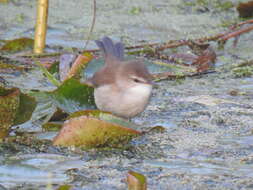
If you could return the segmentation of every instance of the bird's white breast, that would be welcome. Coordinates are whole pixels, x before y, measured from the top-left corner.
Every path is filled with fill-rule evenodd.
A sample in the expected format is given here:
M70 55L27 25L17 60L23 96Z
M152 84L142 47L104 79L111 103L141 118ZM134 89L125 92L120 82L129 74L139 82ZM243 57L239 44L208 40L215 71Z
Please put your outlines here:
M114 89L112 85L106 85L96 88L94 93L95 99L96 104L98 108L104 111L108 111L120 116L125 117L132 117L138 114L143 111L148 103L150 95L152 90L152 86L147 84L139 84L128 88L120 90L121 89Z
M129 96L133 98L138 98L138 99L142 97L144 98L148 96L148 98L150 94L152 89L152 86L147 84L139 84L133 87L131 87L128 89L126 91L127 96L129 97Z

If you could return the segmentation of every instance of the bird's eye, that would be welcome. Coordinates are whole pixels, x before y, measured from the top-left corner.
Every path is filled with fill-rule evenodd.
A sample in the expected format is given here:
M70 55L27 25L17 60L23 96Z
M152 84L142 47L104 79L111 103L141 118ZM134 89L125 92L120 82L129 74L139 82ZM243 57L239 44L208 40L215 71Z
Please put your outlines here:
M134 78L134 80L133 78L134 82L138 83L142 82L138 79Z

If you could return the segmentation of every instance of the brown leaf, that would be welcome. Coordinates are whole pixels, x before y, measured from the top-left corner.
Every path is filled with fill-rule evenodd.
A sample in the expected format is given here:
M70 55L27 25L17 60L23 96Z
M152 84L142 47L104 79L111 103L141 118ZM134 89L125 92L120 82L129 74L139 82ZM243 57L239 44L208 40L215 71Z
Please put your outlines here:
M203 43L196 41L189 41L187 45L188 45L188 46L192 51L192 52L197 55L201 55L204 53L202 52L206 50L211 46L207 43Z
M124 119L120 117L116 116L109 112L98 110L83 110L72 113L68 116L66 120L68 120L75 117L85 116L95 118L106 121L112 123L117 124L121 126L128 127L126 128L138 129L140 126L130 122L126 119Z
M239 3L238 7L237 5L237 10L239 14L239 17L245 18L252 17L253 15L253 1L248 1L250 2L243 3Z
M139 173L133 171L129 171L127 175L128 190L147 190L147 186L146 177L143 175Z
M91 148L108 146L113 147L118 147L124 143L128 142L132 138L140 134L140 132L133 129L128 128L120 126L120 125L101 120L96 118L84 116L79 116L81 117L76 117L69 120L64 123L63 127L57 136L54 138L53 143L54 145L67 146L81 146L85 148Z
M202 72L206 71L211 67L213 67L216 59L216 54L212 48L211 47L207 48L204 52L203 50L203 54L198 57L192 64L193 65L197 67L197 72Z
M88 62L92 60L93 58L92 54L90 54L86 53L88 54L78 55L78 56L70 69L65 79L64 80L68 79L79 74L80 70L82 70L88 63Z
M59 70L60 80L63 81L67 78L68 73L71 67L71 65L75 59L76 57L76 55L74 54L64 54L60 56Z

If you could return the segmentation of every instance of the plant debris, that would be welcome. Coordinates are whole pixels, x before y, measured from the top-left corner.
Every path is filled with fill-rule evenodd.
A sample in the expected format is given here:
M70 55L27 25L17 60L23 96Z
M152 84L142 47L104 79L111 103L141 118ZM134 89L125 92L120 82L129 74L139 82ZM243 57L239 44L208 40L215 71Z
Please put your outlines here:
M245 3L242 3L242 2L237 6L237 10L238 12L240 17L245 18L252 17L253 15L253 1L249 1Z

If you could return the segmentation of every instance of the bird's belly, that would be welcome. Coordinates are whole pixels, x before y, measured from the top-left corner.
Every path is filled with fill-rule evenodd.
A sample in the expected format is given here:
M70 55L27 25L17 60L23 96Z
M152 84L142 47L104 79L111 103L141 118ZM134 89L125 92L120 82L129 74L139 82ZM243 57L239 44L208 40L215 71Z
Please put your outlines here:
M99 87L95 89L94 94L95 98L95 102L97 106L100 110L112 112L112 113L121 117L128 118L134 117L135 116L143 111L146 107L148 103L152 88L151 86L147 86L143 88L131 88L123 91L112 89L114 88L108 85L104 85L106 86Z

